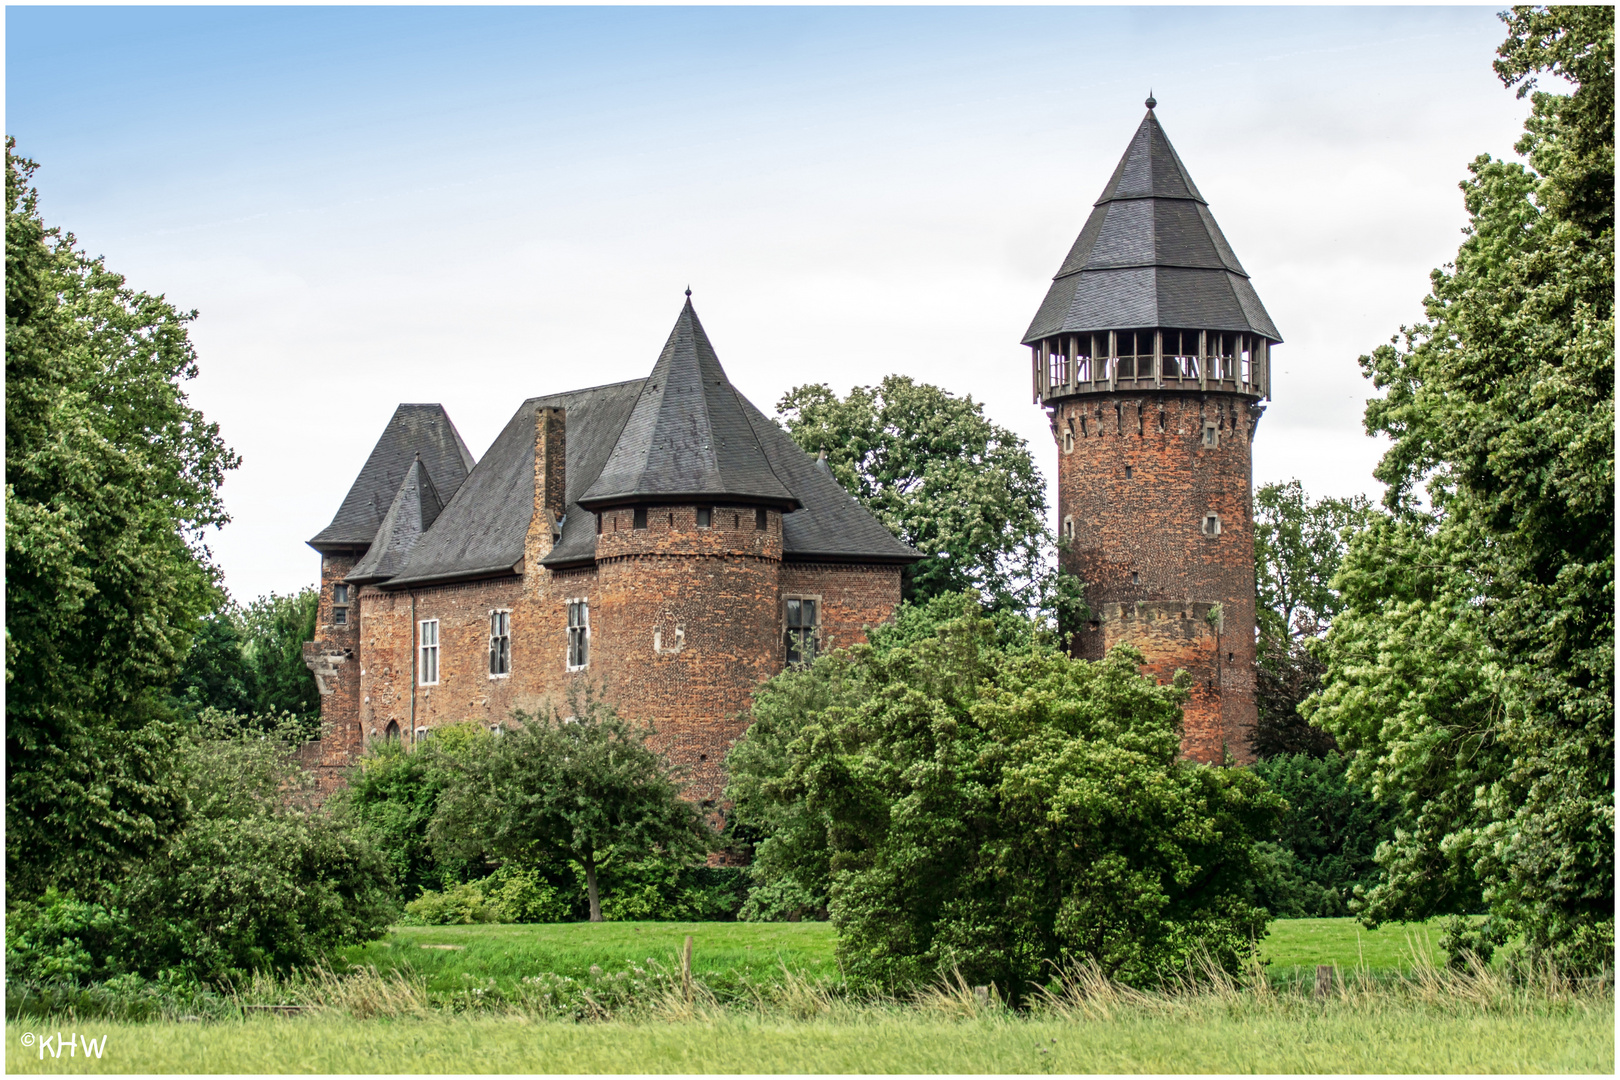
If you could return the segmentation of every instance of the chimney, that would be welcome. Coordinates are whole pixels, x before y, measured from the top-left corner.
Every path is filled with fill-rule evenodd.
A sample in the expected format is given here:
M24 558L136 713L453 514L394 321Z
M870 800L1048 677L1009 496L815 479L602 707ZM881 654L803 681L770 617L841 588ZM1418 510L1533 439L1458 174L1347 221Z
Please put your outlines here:
M530 533L531 541L538 541L537 557L543 558L560 538L560 522L566 510L566 411L560 407L538 407L535 421L535 504Z

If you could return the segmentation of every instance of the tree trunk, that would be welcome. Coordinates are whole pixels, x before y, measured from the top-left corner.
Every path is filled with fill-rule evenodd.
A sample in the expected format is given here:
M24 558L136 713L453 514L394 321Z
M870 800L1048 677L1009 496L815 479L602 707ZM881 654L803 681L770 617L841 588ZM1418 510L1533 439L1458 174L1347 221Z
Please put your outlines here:
M603 922L601 911L595 863L593 857L586 857L583 861L586 874L589 903L589 922Z

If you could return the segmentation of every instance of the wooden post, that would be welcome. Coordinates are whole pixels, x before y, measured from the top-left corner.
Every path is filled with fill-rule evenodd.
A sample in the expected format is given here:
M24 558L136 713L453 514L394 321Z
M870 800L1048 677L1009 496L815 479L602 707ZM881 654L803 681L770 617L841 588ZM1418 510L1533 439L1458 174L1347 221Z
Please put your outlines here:
M1334 979L1334 970L1332 965L1320 965L1316 966L1315 991L1315 998L1322 999L1328 997L1331 991Z
M682 957L681 970L683 992L686 998L690 999L692 995L692 974L693 936L686 935Z

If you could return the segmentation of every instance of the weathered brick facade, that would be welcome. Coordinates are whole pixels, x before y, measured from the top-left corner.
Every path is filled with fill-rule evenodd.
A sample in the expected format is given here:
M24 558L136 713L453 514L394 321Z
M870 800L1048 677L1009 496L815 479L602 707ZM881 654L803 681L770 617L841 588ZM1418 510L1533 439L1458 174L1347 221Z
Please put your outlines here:
M371 739L420 740L448 723L510 724L515 713L554 709L567 716L573 695L598 693L628 718L653 724L656 744L686 773L688 797L716 806L724 793L724 758L741 734L753 690L788 663L785 612L788 598L816 599L819 649L861 643L867 627L889 620L900 601L901 569L917 556L890 536L780 431L731 390L689 305L649 379L528 402L464 481L442 449L431 468L396 415L333 525L313 542L323 551L320 629L304 652L322 687L323 738L303 750L328 791ZM582 602L589 618L585 664L571 664L568 608ZM492 663L492 615L505 612L510 638L508 671ZM414 427L444 441L449 424L429 428L436 406L409 406ZM662 455L686 466L651 476L628 469ZM657 489L684 484L716 492L712 497L658 497ZM436 629L437 677L432 679L423 651L426 622ZM334 590L351 589L346 624L333 621ZM585 507L593 482L610 493ZM361 548L349 539L370 529L373 543ZM440 510L439 488L454 491Z
M1097 659L1119 641L1130 641L1147 655L1146 669L1167 682L1179 667L1191 674L1195 690L1185 709L1184 751L1201 760L1245 759L1255 718L1254 683L1255 636L1253 534L1250 500L1252 438L1263 406L1239 395L1153 393L1072 397L1055 405L1054 426L1059 459L1058 514L1064 534L1072 536L1065 564L1085 582L1093 622L1079 637L1078 654ZM1210 513L1218 516L1218 533L1206 526Z

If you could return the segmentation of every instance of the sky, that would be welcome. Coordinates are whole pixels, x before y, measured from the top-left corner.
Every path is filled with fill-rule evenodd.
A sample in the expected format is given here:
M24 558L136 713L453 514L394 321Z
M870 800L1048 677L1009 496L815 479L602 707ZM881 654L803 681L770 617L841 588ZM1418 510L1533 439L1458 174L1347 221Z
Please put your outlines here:
M1312 496L1380 493L1371 473L1383 446L1361 430L1367 384L1356 359L1419 318L1430 271L1453 258L1467 220L1457 186L1478 154L1509 157L1528 110L1489 68L1504 29L1489 7L160 8L7 7L6 130L37 163L42 212L136 286L199 313L191 329L201 368L187 392L243 459L222 490L233 521L207 540L236 600L316 583L320 557L303 543L327 524L398 402L441 402L477 457L526 397L646 375L659 354L688 288L731 381L768 414L791 386L823 381L841 393L898 372L974 398L992 420L1025 438L1050 483L1058 457L1042 411L1031 402L1026 327L1154 94L1159 118L1279 328L1272 397L1254 445L1254 483L1298 479Z

